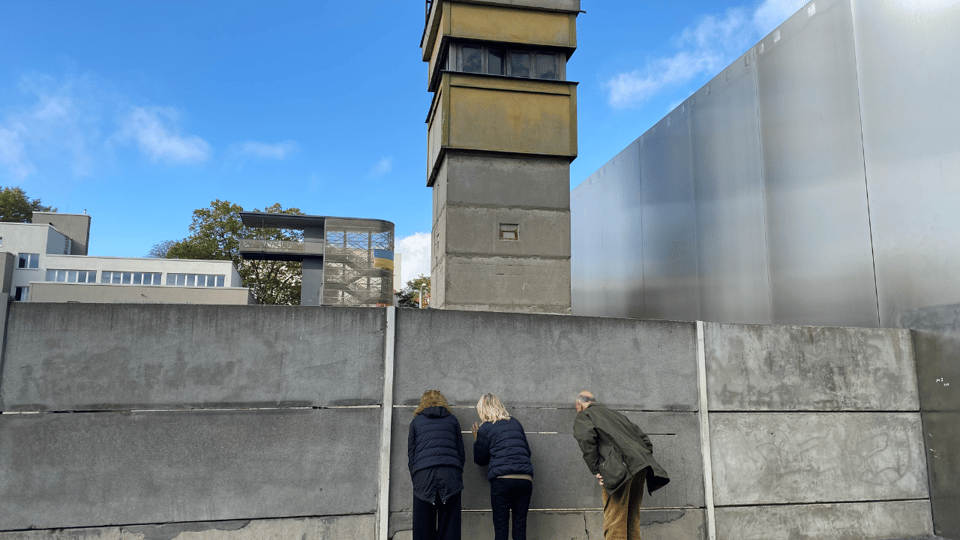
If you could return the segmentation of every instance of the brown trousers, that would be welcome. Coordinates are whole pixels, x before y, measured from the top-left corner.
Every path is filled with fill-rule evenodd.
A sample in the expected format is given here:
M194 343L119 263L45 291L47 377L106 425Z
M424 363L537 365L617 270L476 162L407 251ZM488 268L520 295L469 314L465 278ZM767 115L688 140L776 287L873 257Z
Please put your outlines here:
M636 475L622 486L612 495L608 495L606 489L602 490L604 540L641 540L640 531L640 510L647 471L645 469Z

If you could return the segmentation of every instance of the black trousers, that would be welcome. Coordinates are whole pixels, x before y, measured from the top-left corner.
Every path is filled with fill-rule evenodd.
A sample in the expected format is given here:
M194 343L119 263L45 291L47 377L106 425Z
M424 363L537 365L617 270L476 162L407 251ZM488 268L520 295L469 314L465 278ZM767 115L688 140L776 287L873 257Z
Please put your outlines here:
M438 499L432 504L413 496L412 521L412 540L461 540L461 493L457 493L444 503Z
M494 478L491 482L491 501L492 515L496 540L508 540L508 534L510 530L510 514L513 513L513 522L512 526L513 540L526 540L526 523L529 506L532 494L532 482L524 479Z

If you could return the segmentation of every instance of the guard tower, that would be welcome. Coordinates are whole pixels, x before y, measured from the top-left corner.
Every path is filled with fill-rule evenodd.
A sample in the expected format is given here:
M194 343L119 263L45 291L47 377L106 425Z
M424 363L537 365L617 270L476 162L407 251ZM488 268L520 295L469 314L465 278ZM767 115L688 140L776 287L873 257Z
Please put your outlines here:
M576 18L580 10L580 0L427 0L426 23L421 45L423 60L429 64L428 89L434 94L428 115L428 151L427 186L433 188L432 298L435 307L448 309L556 313L571 313L569 164L577 155L576 83L566 81L566 62L576 49Z
M324 305L339 306L393 306L394 223L382 220L253 212L240 212L242 222L246 227L303 230L303 242L251 239L241 240L240 253L244 259L298 261L303 263L301 305L308 306Z

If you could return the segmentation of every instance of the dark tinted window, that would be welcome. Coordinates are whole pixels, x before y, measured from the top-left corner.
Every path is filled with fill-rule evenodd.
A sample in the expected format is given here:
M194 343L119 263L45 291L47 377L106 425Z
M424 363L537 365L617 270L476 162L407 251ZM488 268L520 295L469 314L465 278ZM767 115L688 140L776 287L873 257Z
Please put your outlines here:
M504 73L503 68L504 52L499 50L490 50L488 56L488 74L502 75Z
M552 54L536 53L536 60L537 78L546 79L557 79L556 60L556 55Z
M470 73L482 73L482 48L478 47L472 47L464 46L462 49L462 71Z
M516 52L510 52L508 55L508 59L512 76L519 77L532 77L530 54L525 52L520 53Z

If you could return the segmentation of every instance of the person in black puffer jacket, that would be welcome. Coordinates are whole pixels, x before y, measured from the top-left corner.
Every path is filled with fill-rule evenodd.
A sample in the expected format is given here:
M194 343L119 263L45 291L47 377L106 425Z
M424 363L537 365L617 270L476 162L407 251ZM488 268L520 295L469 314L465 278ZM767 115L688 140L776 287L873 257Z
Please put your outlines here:
M428 390L423 395L410 425L408 437L408 465L413 485L412 540L434 539L441 540L461 540L461 492L463 488L462 474L465 457L464 443L459 423L451 411L443 394L437 390Z
M474 460L477 465L488 467L487 477L491 484L491 506L496 540L507 540L510 528L510 513L513 512L513 540L526 540L526 520L532 492L533 467L531 461L531 454L523 427L517 419L511 417L498 397L490 392L482 396L476 405L482 424L473 424L474 444Z

